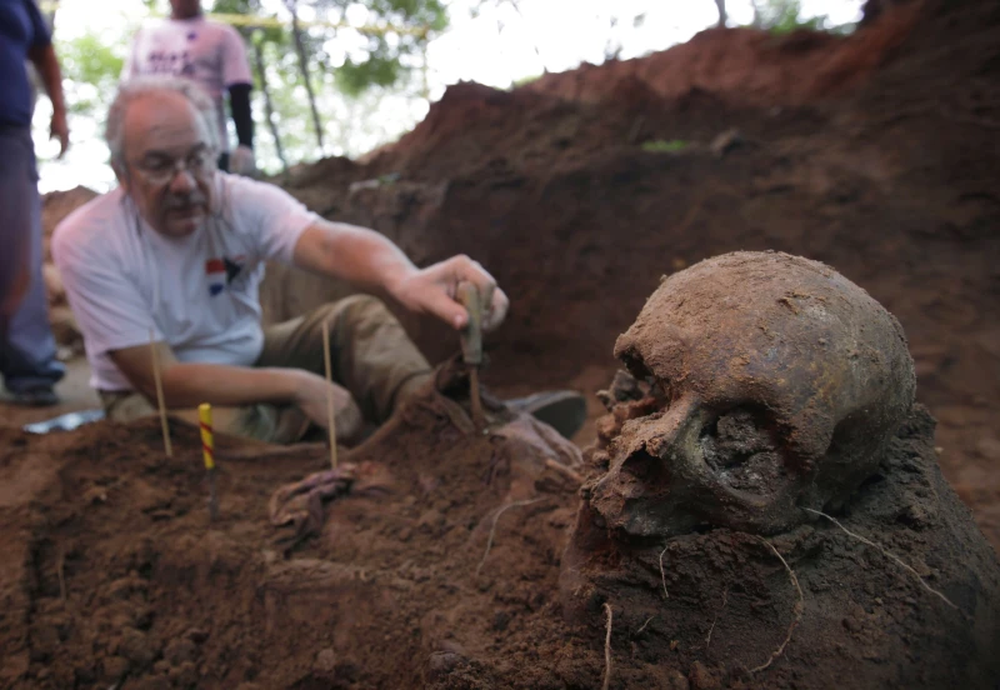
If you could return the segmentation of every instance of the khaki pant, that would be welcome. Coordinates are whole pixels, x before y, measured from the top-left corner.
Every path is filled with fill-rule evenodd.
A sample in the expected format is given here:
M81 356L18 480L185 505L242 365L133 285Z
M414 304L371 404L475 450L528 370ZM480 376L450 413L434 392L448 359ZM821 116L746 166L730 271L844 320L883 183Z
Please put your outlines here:
M265 328L262 352L253 366L299 368L325 376L322 328L329 322L332 379L350 392L366 420L379 424L391 415L397 401L426 381L431 371L430 365L409 338L402 326L381 301L367 295L357 295L321 307L301 317ZM236 408L213 407L213 427L218 431L275 443L290 443L301 439L309 427L308 421L297 407L255 404ZM134 391L120 392L99 391L107 418L117 421L128 421L157 413L155 402ZM197 424L197 409L171 409L169 414Z

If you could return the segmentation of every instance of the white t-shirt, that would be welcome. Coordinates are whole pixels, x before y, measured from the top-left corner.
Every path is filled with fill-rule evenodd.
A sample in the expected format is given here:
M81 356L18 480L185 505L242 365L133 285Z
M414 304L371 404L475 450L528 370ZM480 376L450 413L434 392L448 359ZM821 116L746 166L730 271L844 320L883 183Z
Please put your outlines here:
M217 114L221 151L228 151L227 120L224 104L224 90L235 84L253 84L242 36L230 26L210 21L201 16L190 19L179 20L169 19L161 20L139 29L134 37L131 50L126 59L121 77L124 81L140 75L169 75L189 78L200 84L214 101Z
M57 226L52 239L52 254L63 279L70 304L84 338L87 357L92 370L91 385L99 390L128 391L133 387L114 364L107 352L150 343L150 328L156 340L167 341L179 361L252 366L262 350L263 338L258 290L268 258L290 263L298 238L318 217L279 187L240 176L217 173L213 214L202 228L186 238L169 238L156 233L142 220L133 202L120 188L96 198L76 210Z

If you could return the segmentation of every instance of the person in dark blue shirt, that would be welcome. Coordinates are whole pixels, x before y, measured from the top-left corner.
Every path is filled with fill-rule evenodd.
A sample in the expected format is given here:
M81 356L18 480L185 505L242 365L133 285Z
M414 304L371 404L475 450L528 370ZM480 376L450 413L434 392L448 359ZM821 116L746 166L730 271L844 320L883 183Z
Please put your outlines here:
M34 100L26 64L29 60L36 67L53 106L50 135L60 141L60 157L68 147L69 135L59 62L52 44L50 32L34 0L0 0L0 320L0 372L15 402L31 405L50 405L58 402L53 386L64 375L64 368L56 358L56 346L48 318L47 302L42 274L42 244L41 207L37 184L38 178L31 129Z

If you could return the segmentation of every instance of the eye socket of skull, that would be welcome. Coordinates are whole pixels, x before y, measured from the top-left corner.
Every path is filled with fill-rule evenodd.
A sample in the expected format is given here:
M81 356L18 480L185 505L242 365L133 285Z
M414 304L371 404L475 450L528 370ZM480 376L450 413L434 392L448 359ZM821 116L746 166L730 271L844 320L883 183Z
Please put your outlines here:
M698 441L706 465L728 487L742 492L763 495L771 494L786 486L790 479L785 453L786 442L772 413L761 404L750 401L745 401L738 404L727 406L710 415L702 427Z
M618 356L628 371L635 379L646 383L648 387L648 396L656 400L658 410L667 409L675 398L675 387L670 379L655 376L646 365L641 356L636 350L629 348L621 352Z

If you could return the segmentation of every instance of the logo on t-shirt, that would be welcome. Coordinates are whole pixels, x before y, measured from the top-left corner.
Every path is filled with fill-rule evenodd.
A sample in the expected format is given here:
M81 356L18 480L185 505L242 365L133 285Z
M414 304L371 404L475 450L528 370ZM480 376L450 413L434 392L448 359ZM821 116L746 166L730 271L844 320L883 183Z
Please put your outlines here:
M233 258L225 257L206 260L206 275L208 279L208 290L211 297L219 294L241 277L245 263L245 256L239 255Z

